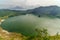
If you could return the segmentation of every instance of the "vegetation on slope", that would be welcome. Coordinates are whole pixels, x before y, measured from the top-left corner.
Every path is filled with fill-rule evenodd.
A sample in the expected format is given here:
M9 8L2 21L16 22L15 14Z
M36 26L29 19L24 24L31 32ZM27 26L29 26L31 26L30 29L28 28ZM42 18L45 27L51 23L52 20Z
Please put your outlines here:
M35 30L38 34L34 36L25 36L19 33L9 32L5 30L4 31L1 27L0 30L0 40L60 40L60 36L57 32L56 35L52 36L51 37L47 31L47 29L43 29L45 28L41 29L37 29Z

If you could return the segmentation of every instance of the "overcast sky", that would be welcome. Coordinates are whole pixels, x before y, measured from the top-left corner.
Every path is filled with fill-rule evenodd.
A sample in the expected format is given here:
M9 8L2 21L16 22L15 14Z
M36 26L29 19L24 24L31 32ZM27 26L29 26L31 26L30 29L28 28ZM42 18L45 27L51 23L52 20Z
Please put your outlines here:
M19 6L27 8L32 8L40 6L47 6L52 5L56 5L60 6L60 0L0 0L0 8L6 8L10 7Z

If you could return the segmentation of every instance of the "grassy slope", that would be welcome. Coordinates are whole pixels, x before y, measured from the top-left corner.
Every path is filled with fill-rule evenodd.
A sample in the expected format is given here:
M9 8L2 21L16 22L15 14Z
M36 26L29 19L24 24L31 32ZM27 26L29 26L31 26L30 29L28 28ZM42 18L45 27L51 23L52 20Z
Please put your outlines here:
M0 27L0 40L27 40L28 39L29 40L28 37L25 36L18 33L10 33L8 32L7 34L7 31L3 31L2 27L1 29ZM60 40L60 35L53 35L55 36L50 36L49 39L52 40ZM39 40L37 38L39 37L36 37L32 39L37 40ZM42 38L40 39L42 40Z

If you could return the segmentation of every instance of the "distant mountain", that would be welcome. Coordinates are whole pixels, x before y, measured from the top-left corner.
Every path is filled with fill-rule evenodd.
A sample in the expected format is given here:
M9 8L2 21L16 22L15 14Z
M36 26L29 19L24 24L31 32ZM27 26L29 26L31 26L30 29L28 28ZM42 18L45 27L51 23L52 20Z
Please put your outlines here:
M60 18L60 7L56 6L44 6L43 8L43 6L33 9L24 10L24 8L18 6L8 9L0 9L0 16L4 16L11 15L17 16L16 15L18 16L19 15L32 14L37 15L39 17L45 16L44 17L46 16L49 17L56 17Z
M14 10L24 10L24 8L19 6L17 6L13 7L9 8L9 9Z
M0 17L9 16L9 17L13 16L24 15L25 15L26 11L20 10L16 10L4 9L0 9Z
M40 7L30 10L27 11L35 15L46 16L51 16L56 17L60 17L60 7L56 6L46 6L44 7Z

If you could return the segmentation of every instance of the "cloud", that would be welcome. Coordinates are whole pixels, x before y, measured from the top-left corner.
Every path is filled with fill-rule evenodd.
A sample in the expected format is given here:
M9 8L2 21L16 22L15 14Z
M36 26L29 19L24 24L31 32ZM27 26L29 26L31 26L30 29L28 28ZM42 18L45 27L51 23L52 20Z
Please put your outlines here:
M60 7L60 0L0 0L0 6L4 6L8 7L13 6L20 6L26 8L30 8L34 7L43 6L55 5L59 5Z

